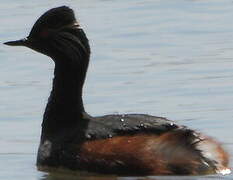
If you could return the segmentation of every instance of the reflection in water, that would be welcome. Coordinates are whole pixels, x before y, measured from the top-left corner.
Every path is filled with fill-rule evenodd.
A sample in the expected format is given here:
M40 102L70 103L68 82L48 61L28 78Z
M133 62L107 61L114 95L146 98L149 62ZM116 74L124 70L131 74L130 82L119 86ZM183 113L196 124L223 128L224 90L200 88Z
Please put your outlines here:
M63 170L59 171L55 170L54 172L50 172L45 174L38 179L39 180L195 180L202 179L202 177L194 176L156 176L138 177L122 177L111 175L103 175L92 173L85 172L81 171L75 171ZM204 179L206 180L211 179L218 179L222 177L210 176L204 176L203 180Z
M73 174L75 173L67 174L69 173L59 173L55 172L57 173L52 172L54 173L49 173L42 176L39 180L117 180L117 176L103 176L95 175L91 175L87 173L86 174L82 173L81 174L77 173Z
M202 179L209 180L218 179L221 177L207 177L203 178L193 177L177 176L169 176L161 177L157 176L151 177L126 177L108 176L104 176L92 175L94 176L86 175L71 175L63 174L49 173L51 174L47 174L41 177L39 180L195 180Z
M228 178L227 176L223 177L224 176L213 176L215 175L207 176L158 176L140 177L127 177L109 176L97 175L95 174L91 175L88 173L80 173L82 174L74 173L70 174L66 173L49 173L42 176L37 180L214 180L225 179L227 180ZM230 176L229 179L230 180L231 180Z

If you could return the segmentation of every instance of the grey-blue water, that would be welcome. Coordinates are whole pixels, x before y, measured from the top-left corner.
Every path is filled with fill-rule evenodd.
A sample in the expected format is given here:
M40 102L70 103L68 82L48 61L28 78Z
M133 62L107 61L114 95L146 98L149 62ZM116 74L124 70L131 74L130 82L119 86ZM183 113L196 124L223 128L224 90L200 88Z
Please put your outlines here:
M166 117L215 137L221 142L231 155L231 161L233 156L233 58L233 2L229 0L96 0L43 0L39 1L33 0L1 0L0 7L0 42L0 159L0 180L50 180L73 179L97 180L108 179L151 179L155 180L186 179L196 180L203 179L233 179L233 175L223 176L183 177L158 177L154 176L137 178L133 177L112 177L94 176L90 174L81 175L61 174L52 174L37 171L35 164L37 148L40 136L40 126L44 109L51 86L54 64L48 57L22 47L6 47L1 42L26 37L32 25L41 14L50 8L62 5L68 5L74 9L79 20L90 40L92 51L91 62L85 87L84 97L86 110L93 115L101 115L111 113L148 113L154 115Z

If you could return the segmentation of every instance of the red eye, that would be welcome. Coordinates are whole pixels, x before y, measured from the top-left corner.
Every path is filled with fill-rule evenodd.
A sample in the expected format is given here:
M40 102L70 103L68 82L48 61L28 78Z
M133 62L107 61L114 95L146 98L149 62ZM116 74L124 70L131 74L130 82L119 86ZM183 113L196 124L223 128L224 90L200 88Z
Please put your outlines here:
M44 29L40 32L40 36L43 38L47 38L49 36L49 32L48 29Z

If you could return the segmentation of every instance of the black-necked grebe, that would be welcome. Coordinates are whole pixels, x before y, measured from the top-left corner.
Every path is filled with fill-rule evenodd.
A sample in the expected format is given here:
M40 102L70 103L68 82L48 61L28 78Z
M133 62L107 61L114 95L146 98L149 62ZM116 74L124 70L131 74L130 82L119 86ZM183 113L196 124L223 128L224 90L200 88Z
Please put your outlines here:
M229 173L228 162L228 155L223 149L220 144L211 138L182 126L177 125L172 121L165 118L142 114L109 115L97 117L90 116L84 109L82 97L82 92L90 56L90 49L87 37L77 21L72 10L69 7L63 6L48 11L39 18L36 22L27 38L17 41L6 42L5 44L15 46L25 46L44 54L52 58L55 64L53 86L43 118L41 140L38 152L37 165L39 169L44 170L59 168L63 168L73 170L84 170L102 173L110 173L122 175L163 175L182 174L193 175L215 173Z

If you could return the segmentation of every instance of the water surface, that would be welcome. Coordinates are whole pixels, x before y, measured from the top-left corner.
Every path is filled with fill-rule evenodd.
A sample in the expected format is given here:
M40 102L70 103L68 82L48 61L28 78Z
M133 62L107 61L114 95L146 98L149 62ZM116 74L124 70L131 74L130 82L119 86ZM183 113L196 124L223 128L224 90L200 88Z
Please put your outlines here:
M27 36L35 20L44 12L50 8L62 5L68 5L74 9L79 20L90 40L92 51L91 62L85 87L84 97L86 110L93 115L100 115L112 113L146 113L169 118L215 137L221 141L232 157L233 151L233 61L233 3L229 0L134 0L107 0L68 0L64 1L58 0L42 1L28 0L9 1L3 0L0 7L1 23L0 34L1 42L17 39ZM54 65L50 59L29 49L18 47L8 47L0 45L0 147L0 179L9 180L19 179L32 180L84 179L88 180L117 179L129 180L134 179L151 179L155 180L184 179L196 180L201 179L233 179L233 175L223 176L177 177L109 177L97 176L89 174L80 175L46 173L37 171L35 165L37 148L39 141L42 116L47 100L51 86Z

